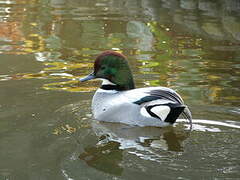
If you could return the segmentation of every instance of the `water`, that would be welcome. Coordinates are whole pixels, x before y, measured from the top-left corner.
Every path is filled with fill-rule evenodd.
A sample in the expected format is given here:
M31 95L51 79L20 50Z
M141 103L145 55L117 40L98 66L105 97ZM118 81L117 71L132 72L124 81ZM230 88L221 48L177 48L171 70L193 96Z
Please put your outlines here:
M239 153L240 119L240 2L236 0L223 0L218 2L207 0L184 0L180 1L148 0L144 1L136 0L119 1L115 0L20 0L0 0L0 180L65 179L71 180L86 179L201 179L240 179L240 157ZM92 120L90 107L92 95L99 84L98 80L81 84L76 79L90 73L96 55L107 49L117 50L124 53L128 58L134 74L137 87L160 86L168 86L178 91L183 97L193 113L193 131L189 132L187 123L181 119L174 127L164 128L150 128L130 127L121 124L101 123Z

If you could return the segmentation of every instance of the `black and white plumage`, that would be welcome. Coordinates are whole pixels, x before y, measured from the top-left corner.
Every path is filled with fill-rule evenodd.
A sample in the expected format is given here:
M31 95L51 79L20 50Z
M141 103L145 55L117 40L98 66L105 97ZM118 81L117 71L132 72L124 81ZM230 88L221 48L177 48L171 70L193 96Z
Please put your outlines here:
M174 123L181 113L185 117L191 122L191 114L186 105L183 104L183 100L181 98L176 92L171 89L163 87L156 87L142 88L134 89L126 91L119 91L112 85L108 85L108 89L98 89L93 97L92 106L93 113L95 118L102 121L115 122L119 122L127 124L142 126L156 126L161 127L169 125Z
M132 74L126 58L125 56L117 52L109 51L105 51L96 58L94 65L94 71L84 78L80 79L81 82L93 79L100 79L103 81L102 85L95 93L92 102L92 111L95 119L100 121L115 122L141 126L154 126L163 127L174 123L181 113L191 123L192 116L188 108L184 103L180 95L170 88L162 87L135 88Z
M139 105L144 105L144 106L149 114L154 117L161 119L163 121L173 124L179 116L181 114L187 119L191 122L192 117L190 112L188 108L184 103L180 95L173 90L169 88L161 87L156 87L158 88L153 88L153 91L148 88L147 88L145 93L149 95L142 98L135 102L133 102ZM161 113L157 113L162 110L160 109L166 109L166 115L162 118ZM165 101L169 101L170 102L165 102Z

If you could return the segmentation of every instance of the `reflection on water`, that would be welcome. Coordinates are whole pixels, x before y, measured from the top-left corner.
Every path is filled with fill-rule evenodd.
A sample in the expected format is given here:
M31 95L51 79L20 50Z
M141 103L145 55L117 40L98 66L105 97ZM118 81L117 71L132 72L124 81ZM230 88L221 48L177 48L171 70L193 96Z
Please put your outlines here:
M92 126L94 131L99 139L96 145L84 148L84 152L79 155L80 159L85 161L88 165L101 171L120 176L123 172L123 158L126 151L130 154L136 155L138 157L142 159L161 163L161 161L164 161L162 151L182 152L183 150L182 144L189 134L189 132L177 132L172 128L167 128L165 129L149 127L147 128L131 127L124 125L119 124L103 123L93 122Z
M239 175L239 136L240 68L239 64L240 56L240 0L223 0L219 1L203 0L158 0L128 0L124 1L110 0L0 0L0 150L0 179L80 179L134 179L166 179L223 178L237 179ZM100 83L96 81L80 84L77 79L90 73L94 59L100 52L110 49L119 51L127 56L132 69L137 86L166 86L176 89L183 97L193 113L193 130L190 135L186 123L179 120L176 126L167 129L127 127L117 124L97 123L92 120L90 106L93 93Z
M107 141L115 141L120 143L120 149L127 149L134 148L141 151L151 151L148 147L160 148L171 151L182 151L181 142L182 141L187 137L188 132L187 131L185 136L183 132L176 132L171 128L165 128L165 129L149 127L145 128L135 127L129 127L125 125L108 123L93 123L92 126L94 131L98 137L105 137L103 138L99 138L102 140L97 144L103 144ZM161 143L158 145L156 144Z
M93 147L86 147L84 153L80 154L79 158L82 160L84 160L88 165L97 169L104 172L120 176L121 175L123 171L123 167L120 166L121 160L122 162L123 154L122 156L123 150L119 149L119 145L120 146L118 142L111 141L101 146Z
M171 161L165 153L167 152L174 156L174 155L181 156L182 152L184 152L183 145L185 140L190 137L190 132L187 130L181 129L181 125L177 124L178 128L165 128L143 127L130 127L126 125L101 122L102 123L92 121L92 127L94 132L99 139L95 145L88 146L84 148L83 152L81 152L78 158L86 162L89 166L101 171L111 174L119 176L123 174L124 168L126 165L124 161L124 154L127 153L135 156L141 159L160 163L160 164ZM193 130L195 131L219 133L223 131L226 128L240 128L240 125L234 125L235 122L229 121L225 123L216 121L206 120L194 120ZM185 120L179 120L179 122L183 122Z

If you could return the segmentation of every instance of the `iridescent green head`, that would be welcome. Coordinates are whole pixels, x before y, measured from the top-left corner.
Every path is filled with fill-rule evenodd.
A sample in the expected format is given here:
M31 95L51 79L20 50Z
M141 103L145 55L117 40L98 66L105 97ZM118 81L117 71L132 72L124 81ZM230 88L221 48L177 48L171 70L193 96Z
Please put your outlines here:
M125 56L117 52L113 51L105 51L96 58L94 65L94 72L88 75L88 76L79 80L82 81L86 81L92 79L99 78L104 79L109 81L120 88L117 89L124 90L134 89L134 84L132 74L129 66Z

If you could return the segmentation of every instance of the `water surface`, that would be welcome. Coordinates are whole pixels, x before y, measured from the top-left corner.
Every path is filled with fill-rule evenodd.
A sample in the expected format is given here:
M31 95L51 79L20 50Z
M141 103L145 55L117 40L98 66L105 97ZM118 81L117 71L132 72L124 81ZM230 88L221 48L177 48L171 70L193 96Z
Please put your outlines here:
M240 2L236 0L224 0L217 2L209 0L184 0L180 1L148 0L128 0L124 1L108 0L1 0L0 5L0 166L0 179L32 180L37 179L67 179L71 180L86 179L231 179L240 179L240 157L239 153L240 119ZM137 87L166 86L177 90L191 109L193 116L193 129L191 133L187 122L180 119L174 127L163 128L145 127L147 128L131 127L120 124L102 123L96 122L92 117L90 108L92 96L100 82L96 81L81 83L76 80L89 73L93 65L94 59L100 52L110 49L125 53L132 68Z

